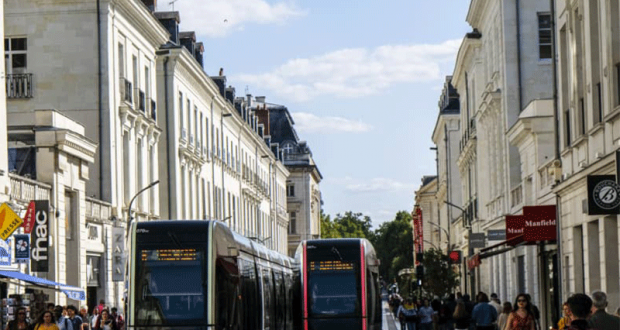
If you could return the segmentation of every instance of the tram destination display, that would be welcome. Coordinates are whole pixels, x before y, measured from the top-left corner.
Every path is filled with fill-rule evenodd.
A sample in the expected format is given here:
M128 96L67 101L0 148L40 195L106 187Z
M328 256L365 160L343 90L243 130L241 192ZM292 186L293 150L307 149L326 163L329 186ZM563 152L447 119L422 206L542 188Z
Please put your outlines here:
M354 266L353 262L345 262L337 260L323 260L319 261L310 261L310 271L349 271L354 270Z

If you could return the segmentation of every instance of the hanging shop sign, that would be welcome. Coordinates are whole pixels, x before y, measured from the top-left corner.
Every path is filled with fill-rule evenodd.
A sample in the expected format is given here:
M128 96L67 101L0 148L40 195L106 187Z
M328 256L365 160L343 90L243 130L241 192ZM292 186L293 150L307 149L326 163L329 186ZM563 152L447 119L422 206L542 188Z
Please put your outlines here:
M0 207L0 239L4 240L8 239L13 232L19 227L20 227L23 222L23 220L9 207L7 203L3 203Z
M11 266L11 239L6 239L8 240L0 240L0 266Z
M421 253L424 251L423 242L423 223L422 212L419 206L416 206L413 212L414 229L414 233L415 249L417 253Z
M555 241L557 238L557 234L556 205L543 205L539 206L523 206L523 216L525 219L524 236L524 240L528 242L549 241Z
M498 229L500 230L488 230L487 233L487 237L489 241L502 241L506 240L506 230Z
M120 282L124 281L125 277L124 271L125 259L124 257L125 253L125 229L121 227L113 227L112 230L113 239L112 246L113 249L112 254L112 280L115 282Z
M35 201L35 224L31 236L31 255L32 263L31 265L32 271L41 272L47 272L49 269L49 255L48 251L49 245L49 201L45 200Z
M588 215L597 215L620 214L620 186L616 181L616 176L612 175L591 175L587 177L588 199Z
M521 242L518 240L511 240L516 237L524 235L525 219L522 215L506 215L506 241L510 241L509 245L515 245Z
M35 203L34 201L30 201L30 202L25 215L23 219L24 221L22 225L23 228L24 226L24 232L25 234L29 234L31 233L34 226L35 220Z
M468 261L467 262L469 271L470 270L472 270L479 266L481 263L480 254L475 254L475 255L468 257Z
M483 233L472 233L470 236L469 240L469 244L471 248L484 248L485 246L485 234Z
M17 235L14 235L15 247L15 261L22 262L30 260L30 235L21 234Z

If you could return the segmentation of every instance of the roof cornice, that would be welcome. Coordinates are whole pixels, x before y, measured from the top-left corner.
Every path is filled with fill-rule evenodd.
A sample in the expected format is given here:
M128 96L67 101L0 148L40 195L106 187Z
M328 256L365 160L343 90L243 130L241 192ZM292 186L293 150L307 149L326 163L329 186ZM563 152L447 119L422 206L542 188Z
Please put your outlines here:
M169 33L144 4L140 1L116 0L110 0L110 5L115 6L115 9L126 15L128 22L133 23L133 27L142 35L156 48L165 43L169 40Z

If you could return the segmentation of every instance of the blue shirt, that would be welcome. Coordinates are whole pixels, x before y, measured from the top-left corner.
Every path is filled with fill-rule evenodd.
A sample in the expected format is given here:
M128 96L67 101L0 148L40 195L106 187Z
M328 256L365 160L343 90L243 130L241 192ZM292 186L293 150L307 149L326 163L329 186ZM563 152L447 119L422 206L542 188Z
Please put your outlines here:
M476 325L481 326L489 326L493 324L497 318L497 312L494 307L487 303L481 302L476 305L473 310L472 314L472 318Z

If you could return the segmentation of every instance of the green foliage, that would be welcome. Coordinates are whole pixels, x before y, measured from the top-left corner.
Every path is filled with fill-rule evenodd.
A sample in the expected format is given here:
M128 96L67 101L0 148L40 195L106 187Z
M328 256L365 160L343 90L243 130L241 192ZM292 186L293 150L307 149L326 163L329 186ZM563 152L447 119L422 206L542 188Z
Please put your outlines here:
M451 293L454 289L460 285L459 274L454 271L448 255L438 249L433 248L424 252L424 260L423 264L425 268L424 278L422 282L422 288L433 295L443 296L448 293Z
M332 221L329 216L322 215L321 222L321 234L322 238L364 238L372 240L375 234L371 230L372 225L371 220L368 216L365 216L361 213L354 213L350 211L343 215L337 214L335 219Z
M381 261L380 272L385 279L391 279L395 278L401 269L413 267L413 239L411 222L412 220L411 215L405 211L399 211L396 215L393 221L383 223L375 232L375 237L372 241L378 256Z

